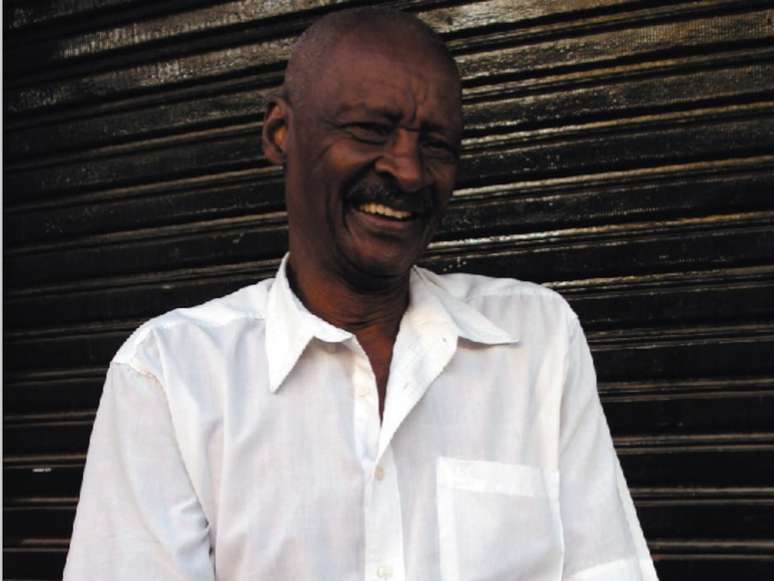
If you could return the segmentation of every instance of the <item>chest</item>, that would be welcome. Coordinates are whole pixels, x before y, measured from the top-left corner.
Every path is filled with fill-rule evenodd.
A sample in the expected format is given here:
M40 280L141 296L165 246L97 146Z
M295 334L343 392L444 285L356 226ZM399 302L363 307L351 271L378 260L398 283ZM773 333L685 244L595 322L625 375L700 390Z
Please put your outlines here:
M550 496L550 467L556 463L555 419L561 378L556 368L514 346L483 349L455 344L445 352L441 340L438 346L402 350L391 364L382 419L379 415L379 383L366 353L340 345L310 345L279 390L273 393L260 381L259 362L241 361L224 380L219 413L201 409L199 419L187 418L194 428L180 440L192 458L207 449L206 470L191 470L210 524L217 561L236 578L248 570L263 577L313 579L323 570L329 578L362 579L363 570L392 571L395 579L446 578L438 568L443 551L456 553L472 547L472 540L441 542L450 528L486 541L482 548L504 536L503 531L517 525L503 517L525 518L548 531L535 553L552 554L555 511ZM520 503L496 488L504 483L522 493ZM470 478L484 489L471 497L464 478Z

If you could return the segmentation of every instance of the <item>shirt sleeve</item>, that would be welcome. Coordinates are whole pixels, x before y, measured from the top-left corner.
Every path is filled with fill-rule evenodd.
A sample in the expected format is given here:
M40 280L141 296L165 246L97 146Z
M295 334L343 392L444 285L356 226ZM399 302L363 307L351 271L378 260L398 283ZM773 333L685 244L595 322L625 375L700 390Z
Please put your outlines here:
M589 348L577 318L572 316L568 354L566 362L566 381L562 398L559 460L560 466L560 506L565 546L565 560L562 577L566 581L657 581L657 577L613 444L597 391L596 377Z
M64 577L64 581L172 581L214 581L214 572L207 522L192 486L180 453L163 387L154 376L138 372L127 364L113 362L109 370L93 429Z

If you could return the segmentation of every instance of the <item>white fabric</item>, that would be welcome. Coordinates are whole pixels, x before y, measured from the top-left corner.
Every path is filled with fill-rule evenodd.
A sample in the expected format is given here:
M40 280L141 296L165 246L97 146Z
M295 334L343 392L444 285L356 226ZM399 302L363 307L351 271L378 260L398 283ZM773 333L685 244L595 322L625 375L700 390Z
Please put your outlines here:
M239 580L508 581L652 581L657 579L612 444L596 391L593 363L576 317L558 294L533 284L461 274L439 276L418 268L411 273L410 302L394 347L383 422L379 420L376 383L366 356L353 335L326 323L307 311L288 287L284 260L276 277L194 308L177 310L144 324L121 348L111 364L93 432L65 577L69 581Z

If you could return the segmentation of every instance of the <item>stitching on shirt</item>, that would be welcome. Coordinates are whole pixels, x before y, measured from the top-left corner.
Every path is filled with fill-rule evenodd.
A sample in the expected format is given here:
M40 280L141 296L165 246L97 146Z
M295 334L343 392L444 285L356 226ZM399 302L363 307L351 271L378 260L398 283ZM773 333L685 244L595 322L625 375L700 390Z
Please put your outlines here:
M445 280L444 276L423 268L417 268L418 274L422 281L435 287L450 296L467 303L473 299L491 296L499 297L525 295L536 296L566 303L566 299L557 291L535 283L513 279L502 279L482 277L484 281L498 281L501 288L497 289L491 289L471 288L467 289L464 295L457 295L450 291L446 286L442 284ZM502 285L502 281L507 281L508 285ZM438 281L433 279L437 277Z
M140 368L135 365L135 356L129 361L114 361L110 363L110 367L115 366L123 367L129 369L135 373L144 377L145 378L150 380L157 384L160 389L165 392L165 399L166 397L166 392L163 384L157 376L149 370Z
M184 309L176 309L149 320L136 329L125 342L110 362L129 364L137 355L139 349L155 331L172 329L182 325L189 324L195 327L218 328L246 319L266 322L266 318L253 316L253 312L244 312L234 317L224 321L208 321L183 315L183 319L172 316L180 313ZM134 343L125 358L117 358L133 339ZM192 307L196 309L200 307Z
M533 286L519 281L515 281L514 287L518 288L507 288L500 291L490 290L480 290L473 289L463 297L459 297L464 301L467 302L476 298L493 297L505 297L503 296L515 297L521 295L527 295L550 299L564 303L567 301L559 293L548 288L537 285Z

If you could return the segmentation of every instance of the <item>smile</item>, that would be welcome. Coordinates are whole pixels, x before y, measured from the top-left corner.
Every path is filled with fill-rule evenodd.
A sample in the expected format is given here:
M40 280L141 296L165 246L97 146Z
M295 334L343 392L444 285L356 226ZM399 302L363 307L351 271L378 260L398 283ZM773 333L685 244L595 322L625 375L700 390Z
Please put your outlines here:
M379 203L371 202L370 202L359 205L356 209L367 214L377 215L397 220L408 220L415 216L412 212L395 209Z

